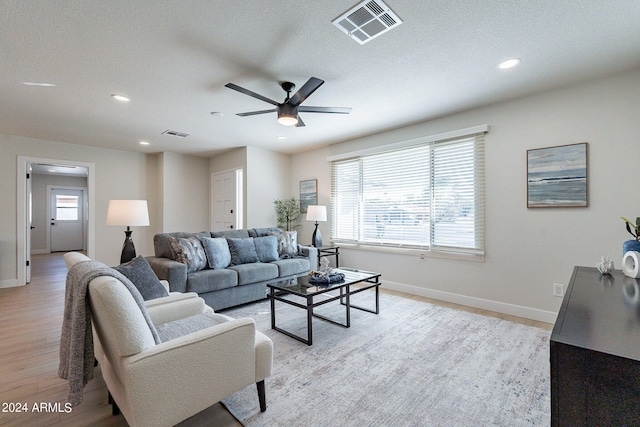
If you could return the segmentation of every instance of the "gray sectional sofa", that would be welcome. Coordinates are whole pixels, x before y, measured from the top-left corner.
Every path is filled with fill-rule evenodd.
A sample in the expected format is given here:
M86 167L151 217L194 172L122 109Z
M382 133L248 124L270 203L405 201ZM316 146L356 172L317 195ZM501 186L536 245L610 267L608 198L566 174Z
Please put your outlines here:
M145 257L159 279L168 281L171 292L197 292L214 311L266 298L266 284L295 277L317 269L318 263L318 253L316 248L297 244L296 232L286 232L279 228L257 228L212 232L189 233L185 232L161 233L154 235L154 244L155 256Z

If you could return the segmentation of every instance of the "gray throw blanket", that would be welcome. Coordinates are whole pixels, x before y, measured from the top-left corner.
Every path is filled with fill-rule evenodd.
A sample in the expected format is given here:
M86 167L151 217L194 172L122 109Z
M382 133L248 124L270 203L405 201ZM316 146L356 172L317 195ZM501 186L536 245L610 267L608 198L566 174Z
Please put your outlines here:
M94 362L94 351L91 321L91 312L88 297L88 284L95 278L101 276L111 276L122 282L130 291L141 310L157 344L161 342L156 329L149 317L141 295L135 286L121 273L100 262L90 260L79 262L70 268L66 279L65 304L60 345L60 360L58 376L69 381L68 402L74 407L83 401L83 387L93 378Z

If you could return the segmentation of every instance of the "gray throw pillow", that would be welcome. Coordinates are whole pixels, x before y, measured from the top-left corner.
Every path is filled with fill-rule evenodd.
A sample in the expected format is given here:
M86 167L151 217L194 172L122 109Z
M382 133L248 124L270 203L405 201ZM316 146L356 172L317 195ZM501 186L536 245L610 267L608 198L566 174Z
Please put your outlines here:
M113 268L130 280L134 286L138 289L144 300L149 300L158 298L168 296L166 288L162 285L150 266L147 260L141 255L126 263Z
M209 267L213 269L223 269L230 265L231 261L231 256L228 244L226 238L215 238L201 237L200 239L203 244Z
M207 265L207 260L204 249L201 242L197 237L179 238L169 237L168 241L171 251L173 260L186 264L188 273L194 272L204 269Z
M229 248L231 255L231 265L238 265L259 262L259 260L254 243L253 238L227 238Z
M297 256L298 249L297 246L297 231L274 230L269 232L269 235L277 236L278 242L278 251L280 259L291 258Z
M278 260L279 256L278 251L278 241L276 236L265 236L263 237L257 237L253 239L256 251L260 262L270 262Z

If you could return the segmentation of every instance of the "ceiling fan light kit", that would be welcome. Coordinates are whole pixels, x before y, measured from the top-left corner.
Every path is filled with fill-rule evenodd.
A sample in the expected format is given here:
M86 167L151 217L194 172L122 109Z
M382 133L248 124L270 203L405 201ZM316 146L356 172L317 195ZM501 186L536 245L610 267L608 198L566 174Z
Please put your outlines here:
M277 113L277 120L281 125L290 126L303 127L305 125L298 113L301 112L324 113L341 114L350 114L351 108L347 107L309 107L299 105L303 102L325 82L315 77L311 77L292 97L290 94L295 88L295 83L284 81L279 84L287 94L285 100L281 103L239 86L233 83L229 83L224 86L226 87L252 97L268 103L274 105L276 109L263 110L240 113L236 115L243 117L275 112Z
M287 104L283 104L277 108L277 117L278 115L277 121L281 124L285 126L293 126L298 124L298 119L297 108Z

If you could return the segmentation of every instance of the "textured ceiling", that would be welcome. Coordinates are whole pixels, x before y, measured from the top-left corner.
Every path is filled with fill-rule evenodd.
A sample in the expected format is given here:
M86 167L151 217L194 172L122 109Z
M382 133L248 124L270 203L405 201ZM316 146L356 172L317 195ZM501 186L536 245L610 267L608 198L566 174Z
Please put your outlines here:
M0 0L0 133L134 151L150 152L167 151L206 155L234 147L248 145L292 153L591 78L640 67L640 2L629 0L540 0L532 1L510 0L386 0L404 24L361 46L330 23L357 2L338 0L309 1L289 0L130 0L65 0ZM305 105L353 107L351 115L301 114L307 127L291 128L277 124L275 113L241 118L234 113L272 108L268 104L223 87L229 81L281 102L285 95L277 82L288 79L300 86L312 75L327 82L306 101ZM498 70L497 63L512 56L522 58L521 66L508 70ZM109 96L119 92L132 98L128 104L120 104ZM167 129L191 134L185 139L161 134ZM24 81L54 83L55 87L23 86ZM150 141L150 146L139 146L139 140ZM212 111L224 113L222 117L211 116Z

